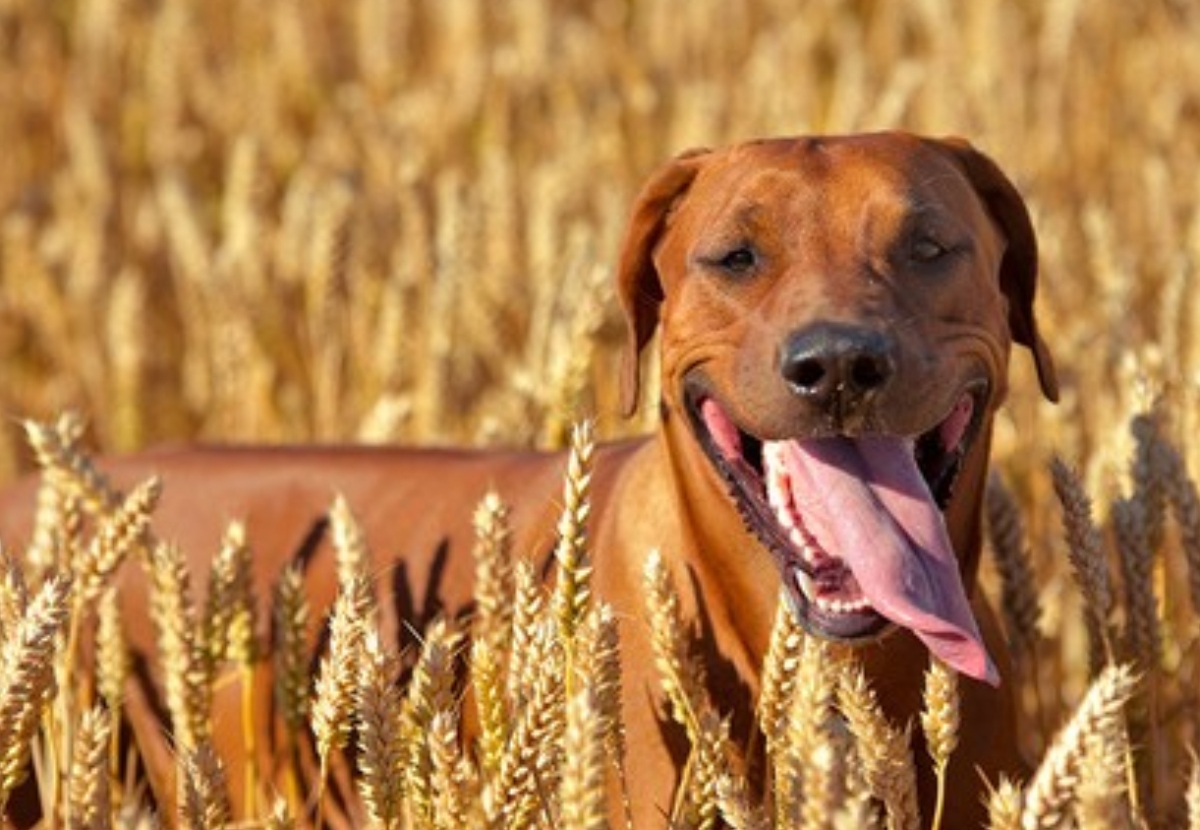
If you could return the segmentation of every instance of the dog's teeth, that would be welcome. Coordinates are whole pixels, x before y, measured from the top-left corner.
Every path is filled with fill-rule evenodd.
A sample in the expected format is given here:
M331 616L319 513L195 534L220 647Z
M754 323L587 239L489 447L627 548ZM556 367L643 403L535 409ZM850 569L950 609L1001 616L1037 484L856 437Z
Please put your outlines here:
M815 584L810 576L802 571L797 569L795 579L796 583L802 594L811 602L816 602L817 593Z

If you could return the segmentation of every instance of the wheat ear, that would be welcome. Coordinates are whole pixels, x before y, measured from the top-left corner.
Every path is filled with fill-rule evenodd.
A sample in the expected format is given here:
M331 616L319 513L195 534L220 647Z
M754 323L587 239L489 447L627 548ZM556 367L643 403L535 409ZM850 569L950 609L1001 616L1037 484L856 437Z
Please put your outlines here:
M377 632L369 629L364 639L361 674L356 696L358 759L358 789L373 827L383 830L395 830L402 821L401 805L404 761L401 721L402 702L397 683L398 666L396 659L381 648Z
M987 800L989 830L1022 830L1021 815L1023 800L1023 794L1017 785L1006 777L1002 777L997 787L989 792Z
M1123 707L1133 692L1137 682L1129 667L1122 665L1107 666L1093 683L1067 724L1047 751L1040 766L1029 783L1021 819L1022 830L1058 827L1067 816L1067 810L1076 793L1086 738L1097 735L1103 740L1112 740L1114 735L1124 735Z
M533 627L530 669L532 676L524 703L515 710L517 715L501 765L500 775L485 804L490 814L501 816L507 826L521 827L530 825L541 803L539 792L552 790L561 779L561 741L565 720L564 685L562 679L564 656L555 621L544 618Z
M685 727L691 744L696 747L700 743L699 715L706 708L703 669L691 653L686 633L689 629L683 620L679 596L660 553L652 550L643 565L643 590L645 609L650 622L651 638L660 678L670 704L673 719Z
M916 781L908 730L897 730L887 721L860 665L847 661L840 676L837 696L838 706L848 722L871 791L886 806L888 830L909 830L920 826L920 817L916 799Z
M1181 547L1188 566L1188 590L1193 611L1200 615L1200 499L1195 482L1189 475L1183 458L1174 447L1164 446L1167 494L1172 511L1179 526Z
M565 830L601 830L607 826L604 804L604 737L598 725L600 708L595 691L589 684L582 684L567 704L563 767L559 801L562 811L559 826Z
M509 509L495 492L488 492L476 508L473 519L475 538L473 553L475 561L475 611L472 623L472 640L476 642L485 641L491 649L498 650L507 642L511 632L514 586Z
M784 733L773 754L776 767L776 826L793 826L814 830L829 826L837 805L845 796L839 755L834 746L832 720L836 681L833 658L825 641L812 638L805 642L801 656L796 687L787 708Z
M206 743L185 751L183 758L184 775L182 779L183 795L179 804L180 830L226 830L230 822L231 813L226 790L225 774L221 763L210 743Z
M435 814L431 748L428 736L435 714L449 710L455 705L454 694L457 666L457 655L463 634L448 620L438 620L427 630L420 659L414 669L403 708L402 723L405 757L405 781L411 819L418 826L433 826Z
M524 699L528 696L533 677L537 674L534 659L539 619L545 602L543 590L532 562L522 559L517 562L514 570L515 595L506 685L510 708L515 711L524 705Z
M33 597L14 631L4 640L0 655L5 670L0 675L0 815L12 789L21 781L25 762L44 709L56 692L54 666L60 638L67 622L71 580L60 576L48 579Z
M472 808L478 805L477 778L471 765L463 754L457 709L447 709L435 713L428 729L431 763L431 788L434 795L434 825L437 830L455 830L480 824L479 817L472 813Z
M767 652L763 663L761 689L757 706L757 719L766 740L768 754L775 754L774 744L782 735L786 724L787 702L791 697L799 676L799 669L806 638L804 632L791 608L785 593L781 591L776 610Z
M986 494L987 527L1001 583L1001 606L1009 641L1017 654L1032 655L1040 636L1039 627L1042 611L1038 595L1037 582L1027 551L1026 534L1020 510L1014 497L997 472L993 472L989 478Z
M773 825L766 812L753 802L748 791L748 786L744 777L733 772L727 772L717 778L715 789L720 817L734 830L771 830Z
M585 613L590 597L590 567L587 563L587 521L590 510L589 498L594 447L594 432L591 422L584 420L573 429L567 468L564 478L563 507L558 524L558 541L554 552L558 567L552 605L567 652L568 672L573 661L575 630ZM568 673L568 684L573 681Z
M1160 626L1154 586L1154 556L1150 541L1151 530L1148 524L1148 505L1143 499L1136 497L1115 501L1111 507L1111 515L1124 585L1127 617L1126 625L1127 653L1144 671L1157 667L1162 648Z
M921 722L930 756L933 762L937 781L937 795L935 811L931 827L936 830L942 826L946 787L946 772L950 757L957 744L960 719L960 705L956 673L936 658L932 658L925 675L924 700Z
M363 643L367 624L362 597L370 593L364 577L355 577L342 587L335 602L329 625L329 650L322 660L314 689L314 699L311 712L311 722L321 766L322 790L328 773L331 752L346 747L353 722L355 691L359 682Z
M151 555L151 616L155 623L163 668L167 707L170 713L173 732L182 753L199 747L208 737L210 707L210 678L200 642L195 635L199 623L190 590L190 579L185 560L178 548L171 544L157 543Z
M81 606L94 600L129 553L144 544L154 509L162 492L162 482L155 476L138 485L125 497L115 509L104 514L96 531L73 570L77 579L77 602Z
M1062 519L1073 574L1084 596L1086 609L1085 618L1089 635L1091 668L1094 676L1102 666L1115 660L1115 652L1110 634L1109 623L1113 602L1108 568L1104 555L1100 533L1093 520L1091 502L1077 474L1058 457L1051 461L1051 470L1055 490L1063 509Z
M83 712L74 735L70 771L68 777L67 819L65 823L67 830L107 830L111 825L112 813L108 758L110 744L111 716L103 707L94 707Z

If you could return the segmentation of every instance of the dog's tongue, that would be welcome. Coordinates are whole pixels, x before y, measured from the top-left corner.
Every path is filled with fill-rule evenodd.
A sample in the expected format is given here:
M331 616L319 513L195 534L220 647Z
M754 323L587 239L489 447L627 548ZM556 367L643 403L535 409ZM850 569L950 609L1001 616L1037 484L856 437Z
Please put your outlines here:
M999 676L984 646L970 608L944 521L914 460L911 441L892 437L868 437L859 439L835 438L787 442L782 458L787 465L794 503L807 529L824 550L842 559L853 573L866 597L880 614L915 633L940 660L964 674L997 685Z

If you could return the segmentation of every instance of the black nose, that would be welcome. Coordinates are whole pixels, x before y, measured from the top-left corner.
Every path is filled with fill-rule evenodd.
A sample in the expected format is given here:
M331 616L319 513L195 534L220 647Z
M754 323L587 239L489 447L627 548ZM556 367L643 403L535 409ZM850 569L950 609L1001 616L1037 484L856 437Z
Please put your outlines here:
M894 346L891 338L877 330L840 324L822 323L795 332L782 345L780 360L781 374L792 390L815 405L847 415L888 384L894 373Z

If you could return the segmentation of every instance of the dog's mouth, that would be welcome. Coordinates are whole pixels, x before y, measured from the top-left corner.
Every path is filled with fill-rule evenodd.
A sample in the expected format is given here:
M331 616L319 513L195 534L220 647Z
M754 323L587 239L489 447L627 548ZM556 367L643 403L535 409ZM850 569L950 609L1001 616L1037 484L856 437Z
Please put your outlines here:
M965 674L995 684L999 680L973 618L942 513L950 501L965 458L980 429L987 402L988 384L982 380L967 383L944 418L917 436L877 434L765 440L737 425L700 376L689 379L685 397L692 426L748 528L775 557L794 612L808 631L827 638L851 642L877 638L893 624L912 630L946 664Z

